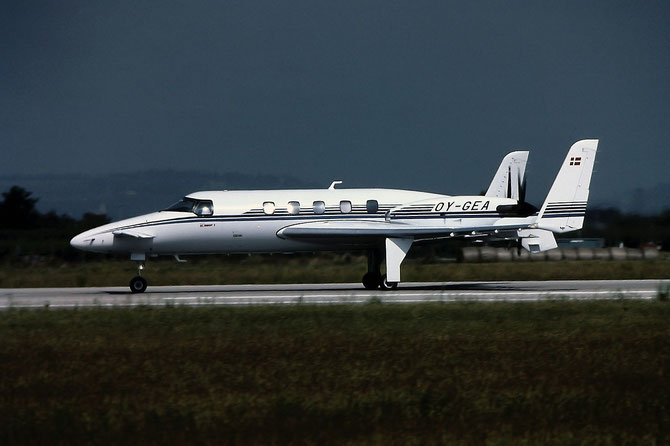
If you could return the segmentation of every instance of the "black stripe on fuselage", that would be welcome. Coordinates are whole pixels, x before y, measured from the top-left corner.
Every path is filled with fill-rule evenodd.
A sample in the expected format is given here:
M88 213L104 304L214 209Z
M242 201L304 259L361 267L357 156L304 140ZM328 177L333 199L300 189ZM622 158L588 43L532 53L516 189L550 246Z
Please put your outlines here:
M547 214L545 213L542 217L542 219L549 218L558 218L571 217L569 218L578 217L583 217L586 215L583 213L567 213Z
M380 212L376 214L354 214L353 212L346 214L327 214L293 215L280 216L272 215L252 215L246 214L238 215L203 217L191 216L180 218L174 218L111 228L103 232L104 233L142 228L147 228L175 224L198 223L237 222L264 221L273 221L320 220L357 220L366 219L383 220L385 213ZM436 213L412 216L403 216L396 219L435 219L456 218L460 219L465 218L502 218L496 212L484 214L480 213L464 214L442 214Z

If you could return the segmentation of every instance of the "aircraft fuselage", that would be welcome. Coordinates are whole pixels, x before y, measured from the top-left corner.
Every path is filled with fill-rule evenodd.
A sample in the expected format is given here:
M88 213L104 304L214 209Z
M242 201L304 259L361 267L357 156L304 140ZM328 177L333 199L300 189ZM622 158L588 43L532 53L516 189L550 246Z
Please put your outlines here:
M363 237L344 240L322 239L298 240L277 235L285 228L310 222L346 221L351 222L382 221L430 227L436 225L458 228L464 226L491 226L502 219L495 208L500 205L512 205L517 202L513 199L476 196L452 196L413 191L384 189L314 189L307 190L214 191L189 194L185 198L193 200L193 208L189 210L165 210L119 221L84 232L72 240L72 245L80 249L96 252L117 254L128 253L144 253L148 255L178 255L224 253L256 253L293 252L332 249L363 249L376 243L376 239ZM212 214L198 214L192 211L201 202L211 202Z

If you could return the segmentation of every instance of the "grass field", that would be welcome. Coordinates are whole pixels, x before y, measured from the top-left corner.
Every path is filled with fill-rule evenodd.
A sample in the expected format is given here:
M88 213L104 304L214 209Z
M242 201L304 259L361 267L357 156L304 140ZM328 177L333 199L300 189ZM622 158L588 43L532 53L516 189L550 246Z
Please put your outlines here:
M151 285L183 285L218 284L359 282L367 267L367 262L364 256L334 254L325 254L310 256L294 256L278 255L272 256L196 257L190 258L188 263L180 264L169 258L152 259L148 261L144 275ZM670 279L670 259L662 258L657 260L606 261L577 261L485 263L447 263L431 262L420 259L409 259L402 264L402 281L445 281L587 279ZM0 270L0 288L33 287L120 286L125 286L136 273L135 263L124 259L109 259L72 264L63 263L55 264L22 265L4 264Z
M9 311L0 313L0 444L35 443L64 444L184 444L669 444L670 435L670 303L617 301L596 303L556 302L513 304L431 304L395 306L382 304L322 307L300 305L284 307L46 311Z

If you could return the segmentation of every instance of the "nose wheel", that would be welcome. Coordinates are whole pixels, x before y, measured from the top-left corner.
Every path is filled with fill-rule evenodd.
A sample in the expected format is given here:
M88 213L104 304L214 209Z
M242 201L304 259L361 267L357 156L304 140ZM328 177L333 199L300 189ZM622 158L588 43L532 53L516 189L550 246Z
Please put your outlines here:
M142 293L146 290L147 286L147 281L143 278L140 276L135 276L130 282L130 288L132 293Z

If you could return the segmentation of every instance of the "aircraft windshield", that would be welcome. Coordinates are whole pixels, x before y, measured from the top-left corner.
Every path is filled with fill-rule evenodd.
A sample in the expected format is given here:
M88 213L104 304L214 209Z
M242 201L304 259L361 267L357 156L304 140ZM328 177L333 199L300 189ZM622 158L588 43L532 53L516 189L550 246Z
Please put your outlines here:
M193 209L196 203L196 200L188 198L183 198L183 199L167 208L166 211L185 212L193 212Z
M181 212L189 212L194 213L199 216L209 216L213 215L213 204L211 200L197 200L186 197L166 209L166 211Z

